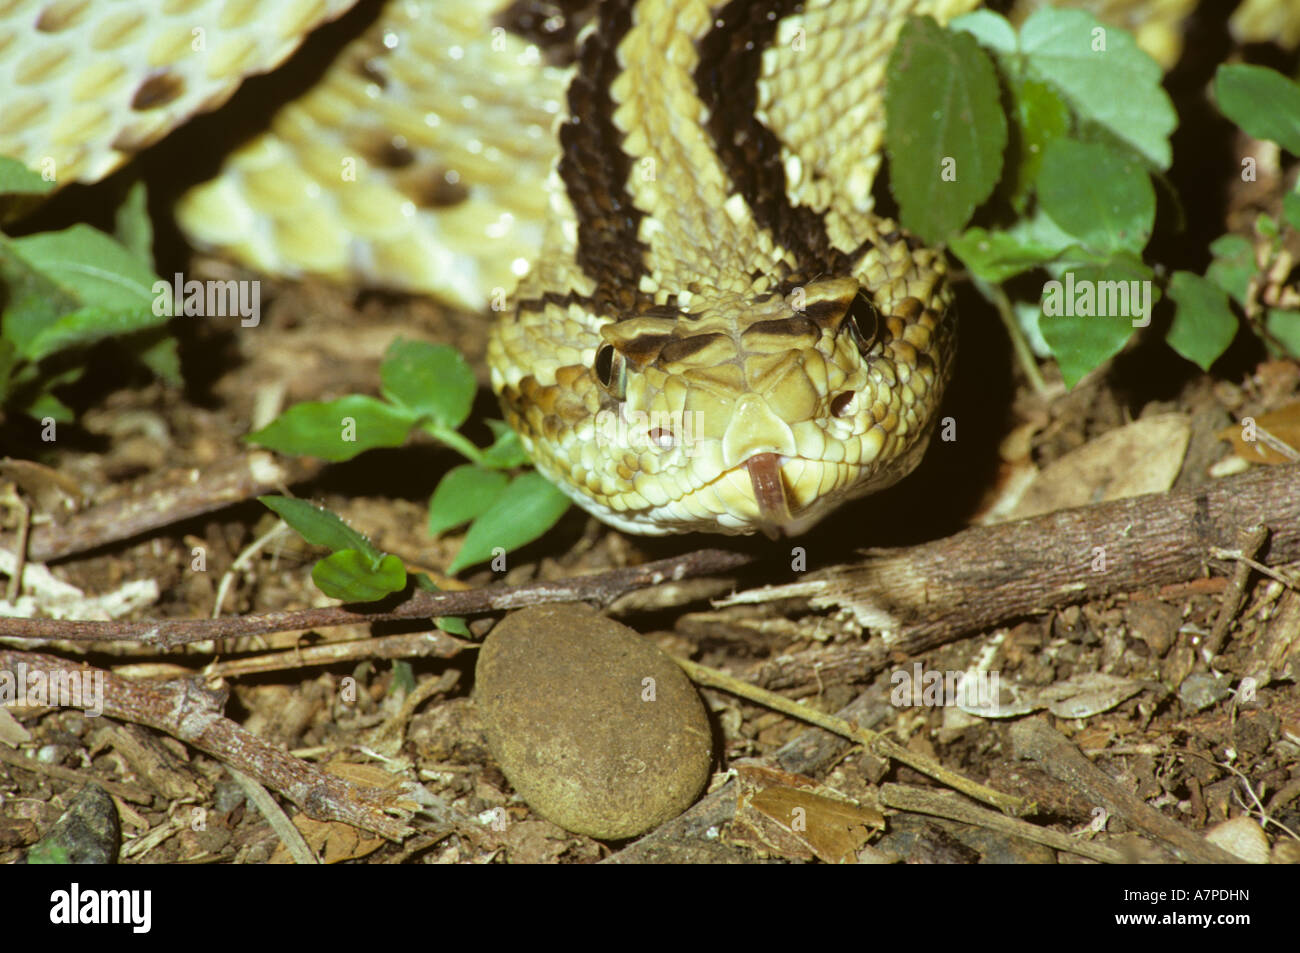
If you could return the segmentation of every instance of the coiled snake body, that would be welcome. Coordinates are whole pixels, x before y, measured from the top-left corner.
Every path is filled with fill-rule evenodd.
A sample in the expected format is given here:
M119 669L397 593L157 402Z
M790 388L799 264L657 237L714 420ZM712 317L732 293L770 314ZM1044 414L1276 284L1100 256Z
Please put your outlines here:
M633 532L799 533L846 499L888 486L910 472L924 452L953 360L954 320L942 257L873 212L872 185L880 161L885 63L906 15L929 13L944 21L976 0L609 0L592 13L589 4L394 0L339 58L338 75L278 116L267 134L239 148L222 177L193 191L180 205L179 219L198 245L221 249L268 270L359 277L438 293L463 304L488 299L498 311L488 343L492 385L538 468L576 501L608 523ZM193 113L224 100L244 76L276 66L304 34L348 3L127 0L99 4L0 0L0 83L6 88L0 151L37 165L53 155L62 176L92 180ZM504 308L502 290L512 274L520 279ZM339 177L350 156L361 174Z

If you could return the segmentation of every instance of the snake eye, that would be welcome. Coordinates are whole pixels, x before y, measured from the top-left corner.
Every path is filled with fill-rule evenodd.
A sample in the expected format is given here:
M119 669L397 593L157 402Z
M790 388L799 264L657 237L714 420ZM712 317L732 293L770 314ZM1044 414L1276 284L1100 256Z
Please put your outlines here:
M866 294L859 292L850 306L843 325L852 337L860 353L865 356L875 342L879 327L879 313L876 307Z
M626 365L622 356L613 345L606 343L600 346L596 353L593 368L600 385L617 400L624 400L626 393Z

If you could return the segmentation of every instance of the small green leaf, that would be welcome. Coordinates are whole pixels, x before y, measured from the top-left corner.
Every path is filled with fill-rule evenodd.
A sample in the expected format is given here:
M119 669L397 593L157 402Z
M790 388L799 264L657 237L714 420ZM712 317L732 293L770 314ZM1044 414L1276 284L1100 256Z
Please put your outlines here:
M1143 316L1144 305L1153 308L1156 298L1151 271L1136 256L1124 255L1103 266L1088 266L1072 269L1045 285L1039 329L1057 361L1067 386L1072 387L1088 373L1120 351L1136 327L1151 319L1149 309Z
M1257 271L1252 243L1242 235L1226 234L1217 239L1209 246L1215 260L1207 268L1206 277L1230 295L1241 305L1245 305L1249 282Z
M401 659L395 659L392 668L393 672L388 691L389 696L399 693L406 695L415 689L416 681L413 669L409 662Z
M6 156L0 156L0 195L42 195L52 190L55 183L45 179L39 174L30 170L17 160Z
M1300 192L1290 191L1283 196L1283 216L1285 220L1293 229L1300 230Z
M440 629L451 634L466 637L473 637L463 618L452 616L436 617L433 622ZM442 591L425 572L412 573L412 577L417 587L429 592L438 592Z
M136 181L129 190L122 204L116 212L114 233L117 239L129 251L146 267L153 269L154 264L152 248L153 240L153 229L148 210L146 189L143 181Z
M429 507L428 532L433 536L472 520L487 510L510 482L508 474L471 464L465 464L451 469L441 479L432 496Z
M503 421L489 418L485 422L494 435L494 443L483 452L481 461L484 465L500 469L508 469L525 465L530 461L528 455L515 431Z
M364 395L349 395L329 402L304 402L291 407L265 427L246 436L247 441L287 454L313 456L335 462L348 460L371 448L402 446L417 418L412 412Z
M1229 305L1227 294L1211 281L1186 271L1176 271L1170 281L1166 292L1176 305L1175 318L1167 336L1168 344L1178 353L1207 371L1231 343L1238 329L1238 320Z
M152 312L136 310L108 310L96 307L84 307L61 316L31 339L26 346L24 357L32 361L39 361L52 354L78 347L85 347L111 337L119 337L162 325L169 319L165 316L153 316Z
M969 229L951 242L952 250L976 277L992 283L999 283L1019 273L1052 261L1073 244L1073 238L1061 231L1050 218L1040 212L1031 218L1017 220L1009 229L989 231L978 227Z
M463 617L448 616L446 617L439 617L434 619L435 625L441 630L450 634L467 638L473 637Z
M384 555L362 534L355 530L334 513L303 500L273 495L262 495L257 499L279 516L308 542L337 552L348 550L359 551L367 557L372 567L377 566Z
M381 390L385 397L418 415L429 418L438 427L454 431L467 419L477 390L477 382L466 360L455 348L418 341L407 341L399 338L392 343L381 366Z
M1014 27L1006 18L990 10L981 9L951 20L948 25L949 30L968 32L976 38L982 46L1000 54L1014 54L1018 47L1018 38Z
M111 237L87 225L77 224L61 231L43 232L7 241L7 245L18 258L83 304L111 311L140 311L142 327L157 323L160 316L153 314L155 297L154 285L161 280L128 249Z
M1162 72L1157 63L1138 47L1132 36L1119 28L1105 26L1090 14L1079 10L1060 10L1044 7L1032 14L1021 27L1020 46L1030 72L1056 88L1082 120L1097 123L1133 147L1157 168L1165 171L1171 163L1169 136L1177 124L1177 115L1170 99L1161 86Z
M1291 358L1300 358L1300 312L1277 309L1270 309L1266 315L1265 327L1284 347Z
M1033 79L1018 79L1010 82L1013 103L1014 133L1008 153L1010 168L1007 176L1011 203L1019 211L1023 212L1040 170L1046 148L1051 142L1065 137L1069 131L1071 119L1069 108L1051 86Z
M887 120L885 140L890 159L891 187L899 203L902 224L930 243L944 241L968 222L975 208L991 195L1000 175L1007 132L997 77L992 63L971 34L943 31L932 18L909 18L888 61L885 100Z
M537 539L555 524L570 505L569 499L536 471L529 471L515 478L500 495L490 508L473 522L458 553L448 570L452 574L490 558L497 546L508 552Z
M176 339L167 333L167 328L159 328L148 331L137 333L122 343L154 374L167 383L178 387L184 384Z
M1046 150L1038 181L1038 196L1043 210L1061 229L1077 238L1081 244L1096 252L1141 251L1150 236L1155 214L1155 194L1149 177L1143 168L1099 144L1062 139L1050 143Z
M396 555L385 555L376 566L362 552L346 549L334 553L316 563L312 571L312 578L317 587L328 596L348 602L369 602L379 600L406 587L406 573L402 561Z
M1254 138L1274 141L1293 154L1300 155L1300 87L1277 71L1264 67L1246 64L1221 64L1217 69L1214 82L1215 97L1222 113Z

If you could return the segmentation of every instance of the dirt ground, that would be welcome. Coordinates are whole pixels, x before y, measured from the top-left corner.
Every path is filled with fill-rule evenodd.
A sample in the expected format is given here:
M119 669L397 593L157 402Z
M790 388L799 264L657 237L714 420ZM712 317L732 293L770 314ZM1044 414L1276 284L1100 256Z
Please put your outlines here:
M714 545L756 557L751 565L616 604L617 617L663 649L829 714L845 708L915 758L1035 803L1022 822L1079 846L996 826L986 815L942 816L907 799L949 789L930 774L860 744L826 748L828 735L765 704L702 687L715 739L713 789L730 782L727 795L644 846L574 835L528 810L492 758L474 698L476 648L466 644L447 657L323 659L302 649L428 630L428 624L358 623L171 647L118 643L5 644L58 655L153 684L188 676L230 693L221 712L237 726L306 762L360 783L400 790L410 833L393 840L339 821L313 821L282 797L278 803L321 860L368 863L587 863L609 858L718 862L830 860L1043 863L1205 859L1151 815L1242 858L1300 863L1300 695L1296 690L1300 562L1239 571L1241 560L1205 552L1203 570L1172 583L1138 584L1082 604L1052 606L948 637L917 655L891 650L847 611L794 596L716 606L709 600L791 581L792 545L802 546L809 572L859 560L861 550L924 545L1016 511L1028 491L1040 512L1112 499L1116 483L1137 483L1136 493L1193 491L1250 466L1221 434L1247 416L1300 436L1300 367L1271 357L1245 332L1208 376L1147 335L1068 393L1048 365L1046 391L1036 392L1016 365L999 320L969 286L960 286L960 364L944 410L959 422L956 441L936 443L919 471L898 487L862 501L798 541L632 538L571 510L551 533L513 556L506 574L480 568L446 580L460 536L431 541L423 529L429 492L457 457L427 441L327 468L291 490L340 514L378 545L451 588L530 583L637 565ZM192 467L201 473L246 454L249 423L293 402L376 391L380 356L397 335L457 345L484 381L485 319L399 296L264 279L262 325L176 320L187 384L182 391L148 379L107 347L69 398L80 417L51 448L23 421L5 420L0 438L9 457L36 460L77 489L83 513ZM122 863L292 863L284 838L224 759L157 729L59 708L11 710L23 735L0 730L0 863L20 860L93 780L106 788L119 815ZM276 520L251 499L53 561L53 575L95 601L132 581L153 581L157 592L121 619L196 619L329 605L308 575L318 553L288 534L254 547ZM785 792L806 806L807 782L746 769L803 746L823 746L802 760L822 797L862 812L841 826L853 836L830 845L772 830L760 799L737 799L736 789ZM918 662L924 672L993 672L1023 713L987 718L951 704L895 705L889 694ZM1191 250L1280 202L1281 179L1230 190L1190 215L1189 230L1152 250L1172 267L1204 267ZM1185 194L1204 175L1194 110L1179 133L1173 182ZM228 264L173 253L192 277L249 277ZM77 514L41 496L35 516L71 521ZM474 639L484 636L500 612L470 618ZM484 387L473 419L499 415ZM1080 757L1042 751L1046 731ZM1239 141L1223 145L1220 160L1247 147Z

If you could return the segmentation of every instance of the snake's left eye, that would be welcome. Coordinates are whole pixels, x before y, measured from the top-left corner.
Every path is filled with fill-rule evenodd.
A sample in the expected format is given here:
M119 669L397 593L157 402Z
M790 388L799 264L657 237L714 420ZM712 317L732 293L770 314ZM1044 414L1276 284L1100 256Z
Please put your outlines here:
M861 354L865 356L874 344L879 328L879 312L874 304L865 293L858 292L850 306L842 327L851 335Z
M623 400L626 395L626 364L622 356L612 344L606 343L597 348L593 368L599 384L616 400Z

